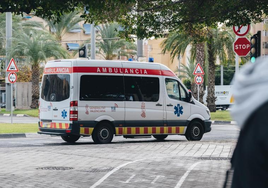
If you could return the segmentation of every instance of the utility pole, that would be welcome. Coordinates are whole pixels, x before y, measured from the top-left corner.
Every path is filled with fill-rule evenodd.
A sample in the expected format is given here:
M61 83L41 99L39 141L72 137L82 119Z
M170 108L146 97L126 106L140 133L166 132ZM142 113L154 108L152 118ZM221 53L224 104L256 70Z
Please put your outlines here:
M223 78L223 65L221 65L221 84L222 86L224 82L222 81L224 81Z
M91 54L90 55L91 59L95 59L96 49L96 44L95 40L96 42L95 37L95 28L94 21L91 25Z
M6 12L6 50L7 50L11 47L12 29L12 16L11 12ZM5 99L6 105L6 109L7 111L11 111L12 102L11 101L11 85L12 84L8 83L7 78L8 75L6 71L5 79L6 85L5 83L6 89L6 101ZM8 54L6 51L6 70L8 65L9 63Z
M138 39L137 42L137 59L138 61L140 57L143 57L143 40Z

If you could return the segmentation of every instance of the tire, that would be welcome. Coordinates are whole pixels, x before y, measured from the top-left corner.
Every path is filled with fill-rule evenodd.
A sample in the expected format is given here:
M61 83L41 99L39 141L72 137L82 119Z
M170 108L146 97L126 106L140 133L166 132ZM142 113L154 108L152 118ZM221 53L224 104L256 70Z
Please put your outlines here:
M62 139L68 143L74 143L81 137L78 135L67 135L65 136L61 136Z
M163 141L166 137L167 138L168 135L153 135L153 137L159 141Z
M199 121L194 121L192 122L188 125L187 130L185 135L187 140L192 141L200 141L202 138L204 133L204 129L202 125Z
M111 142L113 138L114 134L114 132L111 125L107 122L103 122L103 123L98 124L95 128L93 132L92 137L93 141L98 144L106 144Z

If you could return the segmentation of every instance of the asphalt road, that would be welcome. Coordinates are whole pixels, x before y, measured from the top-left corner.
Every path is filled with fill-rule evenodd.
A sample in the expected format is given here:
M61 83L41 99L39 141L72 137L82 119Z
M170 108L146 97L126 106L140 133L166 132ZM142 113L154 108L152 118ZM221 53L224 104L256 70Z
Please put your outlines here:
M235 125L213 125L210 133L204 135L203 139L198 142L190 142L186 140L184 136L169 136L166 141L158 142L154 138L138 139L125 139L122 137L115 137L111 144L101 145L94 144L90 137L81 138L76 144L68 144L62 141L60 137L53 137L45 135L27 134L27 138L18 138L0 139L0 157L1 163L0 180L0 187L53 187L67 187L92 188L99 187L103 188L122 187L138 188L147 187L156 188L154 187L181 188L203 187L213 188L222 187L226 171L230 165L229 161L236 143L239 130Z

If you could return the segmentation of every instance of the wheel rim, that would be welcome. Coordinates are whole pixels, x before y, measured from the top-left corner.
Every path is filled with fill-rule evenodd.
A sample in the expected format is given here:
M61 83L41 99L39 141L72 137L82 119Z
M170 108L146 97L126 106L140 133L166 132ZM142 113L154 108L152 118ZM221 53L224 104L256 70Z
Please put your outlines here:
M105 128L106 129L101 129L100 134L100 138L103 140L107 139L109 136L109 130Z
M192 131L192 133L194 137L198 137L200 135L200 131L199 127L195 126Z

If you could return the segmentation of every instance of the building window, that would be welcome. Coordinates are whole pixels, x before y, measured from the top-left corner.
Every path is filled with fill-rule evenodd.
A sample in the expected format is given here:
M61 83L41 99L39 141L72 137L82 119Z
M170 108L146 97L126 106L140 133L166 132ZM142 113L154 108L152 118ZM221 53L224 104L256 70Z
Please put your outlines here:
M87 35L91 34L91 24L83 24L84 29L84 33Z
M56 28L52 27L51 26L50 31L51 33L55 33L57 31Z
M74 50L78 50L79 48L79 44L77 43L66 43L67 47L67 50L71 51Z
M264 30L263 31L263 36L268 36L268 31Z
M74 33L81 32L81 28L78 23L76 24L72 27L74 29L69 30L69 32Z
M268 46L268 42L263 42L263 48L266 48L267 50Z

